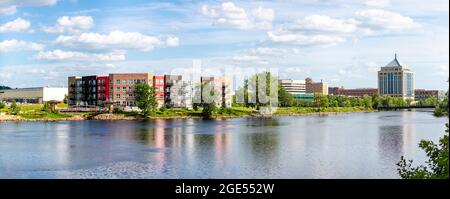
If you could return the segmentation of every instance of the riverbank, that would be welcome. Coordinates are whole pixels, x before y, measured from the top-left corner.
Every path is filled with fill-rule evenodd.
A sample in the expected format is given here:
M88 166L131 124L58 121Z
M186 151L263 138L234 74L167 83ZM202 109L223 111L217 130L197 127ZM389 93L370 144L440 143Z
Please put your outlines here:
M164 110L159 110L150 116L145 116L137 112L123 112L110 114L106 113L94 115L87 113L50 113L42 111L30 111L16 115L9 115L4 112L0 114L0 122L27 122L38 121L36 122L45 121L68 121L91 120L134 120L157 119L180 119L199 118L203 118L202 114L200 110L174 109L168 109ZM228 118L251 117L291 116L314 115L347 113L362 112L372 112L375 110L362 107L330 107L326 108L302 107L278 108L274 114L267 116L262 116L255 110L251 108L241 107L234 107L227 109L220 109L213 114L210 118Z

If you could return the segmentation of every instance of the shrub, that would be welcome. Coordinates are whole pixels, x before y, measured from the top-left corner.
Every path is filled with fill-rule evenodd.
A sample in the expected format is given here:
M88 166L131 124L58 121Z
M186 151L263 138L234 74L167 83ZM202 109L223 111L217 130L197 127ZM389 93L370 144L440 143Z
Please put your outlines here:
M2 109L6 106L5 103L0 101L0 109Z

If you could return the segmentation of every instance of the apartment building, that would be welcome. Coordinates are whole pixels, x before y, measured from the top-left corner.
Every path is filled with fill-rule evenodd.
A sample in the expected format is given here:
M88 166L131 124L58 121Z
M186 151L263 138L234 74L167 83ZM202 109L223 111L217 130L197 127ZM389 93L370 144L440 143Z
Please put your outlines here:
M82 93L83 86L82 85L82 81L81 77L73 76L69 77L68 78L68 105L72 106L76 105L80 105L83 100Z
M212 97L212 98L218 107L231 107L232 101L231 91L230 86L230 79L226 77L211 77L213 76L206 77L202 76L200 79L201 85L201 102L203 103L207 102L207 97ZM206 88L213 89L214 96L208 96L209 94L207 90L205 91ZM198 93L195 94L198 95Z
M166 75L164 76L165 82L165 100L164 102L167 107L172 108L192 108L193 106L193 82L187 79L183 79L183 76L179 75Z
M110 89L110 85L109 76L98 76L97 79L97 105L100 106L104 106L104 103L109 100Z
M134 93L135 89L135 85L142 83L147 83L145 84L153 85L154 78L152 74L148 73L116 73L114 74L109 74L109 101L113 102L117 105L122 106L137 106Z
M84 76L80 79L82 79L82 101L84 102L84 106L85 105L97 106L97 76L95 75L91 75L93 76Z
M305 80L301 80L285 79L281 79L283 80L279 80L279 85L285 89L288 93L293 94L305 94L306 92L306 84Z
M158 107L162 107L164 105L165 97L165 80L164 75L158 76L154 75L156 76L153 76L153 83L154 91L156 96L156 100L158 105Z

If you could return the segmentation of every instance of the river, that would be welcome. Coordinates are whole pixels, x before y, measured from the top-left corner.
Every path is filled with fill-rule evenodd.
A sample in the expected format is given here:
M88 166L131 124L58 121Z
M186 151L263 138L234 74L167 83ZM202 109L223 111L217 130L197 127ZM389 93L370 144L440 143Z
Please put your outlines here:
M153 120L145 121L80 121L0 123L0 178L159 178L340 178L398 178L396 164L403 154L417 163L423 163L427 160L425 154L418 146L418 142L422 139L438 140L443 134L448 118L436 118L428 111L388 111L384 112L278 117L268 119L248 118L219 119L213 120L191 119Z

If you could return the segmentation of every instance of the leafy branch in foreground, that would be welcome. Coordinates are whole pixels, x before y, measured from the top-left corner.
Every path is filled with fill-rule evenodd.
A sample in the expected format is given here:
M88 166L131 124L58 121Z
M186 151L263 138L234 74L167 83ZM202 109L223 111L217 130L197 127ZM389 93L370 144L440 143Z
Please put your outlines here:
M449 130L449 126L450 125L446 124L446 134L440 138L438 145L431 141L426 140L422 140L419 145L426 153L429 159L426 163L428 165L422 165L415 167L412 166L412 160L407 160L402 156L400 161L397 164L398 168L398 172L401 178L406 179L448 179L449 177Z

